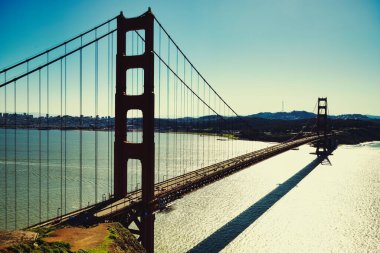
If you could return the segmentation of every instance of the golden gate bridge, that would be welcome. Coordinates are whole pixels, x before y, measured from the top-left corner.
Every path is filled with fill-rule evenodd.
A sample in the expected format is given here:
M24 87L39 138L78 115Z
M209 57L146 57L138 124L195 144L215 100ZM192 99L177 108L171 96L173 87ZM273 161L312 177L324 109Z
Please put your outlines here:
M88 225L109 221L119 221L139 238L148 253L154 251L154 213L181 196L254 164L305 144L314 143L317 156L327 156L335 147L328 117L327 98L318 98L316 118L310 120L288 140L262 149L257 147L254 141L237 140L243 130L252 128L252 122L239 115L208 82L149 9L145 14L134 18L125 18L122 14L60 44L0 71L1 123L0 127L1 151L1 206L0 229L14 229L63 223Z

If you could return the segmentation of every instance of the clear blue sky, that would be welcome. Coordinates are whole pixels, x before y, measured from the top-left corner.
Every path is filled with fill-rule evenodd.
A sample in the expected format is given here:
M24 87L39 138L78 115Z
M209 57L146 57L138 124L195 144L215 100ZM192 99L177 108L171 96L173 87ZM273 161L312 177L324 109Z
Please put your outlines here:
M227 0L213 1L195 0L189 1L167 0L146 1L140 0L80 0L51 1L43 0L26 1L16 0L2 0L0 4L0 69L61 42L90 28L124 11L125 17L139 15L151 6L155 14L194 63L216 90L242 115L265 111L280 111L283 99L285 103L285 110L312 110L318 96L328 96L330 109L332 114L355 113L380 115L380 0L320 0L316 1L298 0L258 0L236 1Z

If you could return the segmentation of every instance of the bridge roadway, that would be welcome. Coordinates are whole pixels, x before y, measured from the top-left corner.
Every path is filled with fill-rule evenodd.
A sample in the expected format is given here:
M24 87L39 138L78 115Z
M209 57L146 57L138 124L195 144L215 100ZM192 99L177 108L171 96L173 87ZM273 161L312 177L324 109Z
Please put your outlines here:
M155 185L155 200L153 204L154 211L162 209L169 203L196 189L211 183L217 180L249 166L305 144L314 142L325 136L312 135L278 144L229 159L167 180L159 183ZM33 227L39 227L61 222L77 220L81 222L85 220L92 220L92 222L101 222L120 219L126 213L132 209L141 206L141 189L128 194L126 197L116 200L112 198L103 202L99 203L45 222L36 225Z
M249 166L289 150L300 146L304 144L313 142L324 136L310 136L299 139L282 143L258 150L205 167L167 180L159 183L155 185L155 198L154 209L155 211L163 208L169 203L181 197L185 194L192 191ZM139 190L129 194L124 198L109 205L101 209L95 213L95 217L106 219L110 218L124 212L125 210L134 205L138 205L141 200L141 190Z

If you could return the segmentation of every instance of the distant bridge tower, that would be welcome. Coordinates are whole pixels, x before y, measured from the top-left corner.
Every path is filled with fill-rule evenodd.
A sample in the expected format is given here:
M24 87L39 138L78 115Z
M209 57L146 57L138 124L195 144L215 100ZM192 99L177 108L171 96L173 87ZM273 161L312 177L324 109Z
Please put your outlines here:
M316 146L316 153L318 156L326 154L330 151L331 151L331 141L329 137L330 133L330 130L328 126L328 106L327 99L326 97L324 98L318 98L318 109L317 114L316 131L317 135L322 137L321 139L317 141Z
M154 248L154 216L152 207L154 198L154 161L155 157L154 142L154 56L153 52L154 28L154 17L150 10L137 18L125 18L122 13L117 18L117 45L116 68L115 120L114 164L114 194L115 198L122 198L126 196L127 192L127 160L134 159L140 160L142 172L142 185L141 189L142 193L142 205L136 207L131 213L127 214L124 220L124 225L129 226L133 221L137 228L132 231L138 235L141 240L142 244L148 253L153 252ZM141 110L143 117L143 138L142 143L133 143L127 142L127 127L126 123L128 110L134 109ZM144 71L144 87L143 94L139 95L127 95L126 75L127 69L142 68ZM132 43L126 40L126 33L135 30L145 30L145 49L143 54L131 56L126 55L126 43Z

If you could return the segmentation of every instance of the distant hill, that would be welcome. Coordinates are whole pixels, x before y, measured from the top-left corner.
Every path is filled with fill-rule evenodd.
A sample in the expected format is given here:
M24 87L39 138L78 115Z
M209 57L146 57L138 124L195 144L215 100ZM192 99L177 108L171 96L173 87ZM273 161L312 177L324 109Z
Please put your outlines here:
M289 112L277 112L273 113L269 112L263 112L255 114L249 115L246 117L253 118L269 119L274 120L297 120L315 118L316 114L310 112L304 111L293 111ZM347 119L360 120L380 119L380 116L367 115L357 114L343 114L341 115L329 115L330 118L336 119L349 120Z
M372 119L379 119L380 121L380 116L369 115L365 115L369 118Z
M351 119L358 120L358 119L362 120L366 120L371 119L365 115L357 114L341 114L343 115L331 116L331 118L336 119L344 119L342 120Z
M248 117L255 118L270 119L274 119L279 120L277 119L284 120L295 120L304 119L315 118L316 115L313 113L308 112L304 111L294 111L290 112L277 112L273 113L269 112L263 112L246 116Z
M207 116L203 116L199 117L199 119L204 120L216 120L220 118L220 116L216 115L205 115Z

